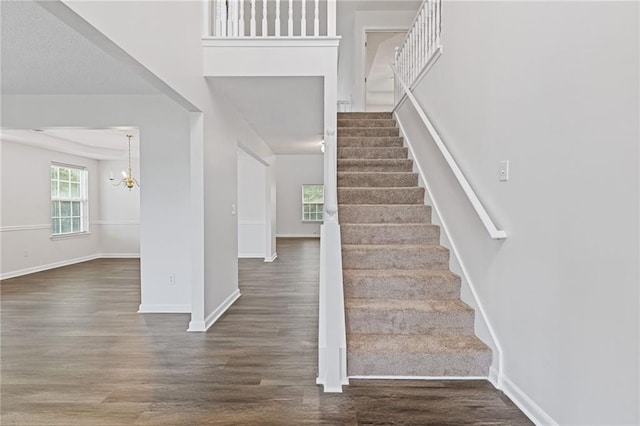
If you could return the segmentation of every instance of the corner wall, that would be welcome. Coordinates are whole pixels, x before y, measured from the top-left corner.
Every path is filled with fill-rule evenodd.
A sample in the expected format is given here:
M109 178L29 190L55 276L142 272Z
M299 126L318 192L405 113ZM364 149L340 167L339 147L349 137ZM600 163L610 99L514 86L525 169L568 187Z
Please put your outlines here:
M414 92L493 219L508 233L507 241L491 241L411 106L406 102L398 112L412 143L417 150L440 209L498 335L504 351L504 388L539 424L594 425L630 425L639 423L639 225L639 14L637 2L445 2L443 6L443 56ZM510 181L497 181L500 160L511 160Z

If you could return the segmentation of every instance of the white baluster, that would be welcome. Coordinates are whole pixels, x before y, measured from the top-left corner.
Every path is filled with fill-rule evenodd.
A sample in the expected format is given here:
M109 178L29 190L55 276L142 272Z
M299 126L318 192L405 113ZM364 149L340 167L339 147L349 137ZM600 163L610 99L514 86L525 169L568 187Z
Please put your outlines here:
M319 36L319 0L314 0L314 36L317 37Z
M237 29L236 8L237 4L236 3L237 0L227 0L228 7L227 20L227 35L230 37L235 37L237 34Z
M430 38L429 43L429 50L433 52L435 41L435 5L433 0L428 0L429 10L430 19L429 28Z
M227 11L226 2L223 0L217 0L217 17L218 15L217 24L217 36L222 37L227 37Z
M263 2L263 7L262 28L262 34L260 34L264 37L268 36L268 31L267 10L267 0L262 0Z
M278 37L281 35L281 30L280 9L280 0L275 0L276 7L275 18L275 36Z
M436 18L435 16L436 23L435 27L436 35L436 43L438 47L440 45L441 29L441 0L437 0L436 3Z
M255 38L256 34L256 0L251 0L251 8L250 29L250 36Z
M336 0L327 0L327 37L336 37Z
M245 30L244 9L244 0L240 0L239 3L239 7L238 28L238 36L243 37L245 34Z
M293 0L289 0L288 21L288 31L287 35L290 37L293 36Z
M304 37L307 35L306 32L306 0L302 0L301 3L301 36Z

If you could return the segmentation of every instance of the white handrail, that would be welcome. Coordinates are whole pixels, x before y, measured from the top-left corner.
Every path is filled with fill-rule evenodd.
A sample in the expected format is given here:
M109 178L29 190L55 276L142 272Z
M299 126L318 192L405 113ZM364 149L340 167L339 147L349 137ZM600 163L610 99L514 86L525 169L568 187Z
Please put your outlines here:
M396 81L400 86L414 107L446 161L473 207L492 239L507 239L506 231L497 229L497 228L489 216L486 210L475 193L439 135L429 119L408 86L402 78L395 66L391 66L394 73Z

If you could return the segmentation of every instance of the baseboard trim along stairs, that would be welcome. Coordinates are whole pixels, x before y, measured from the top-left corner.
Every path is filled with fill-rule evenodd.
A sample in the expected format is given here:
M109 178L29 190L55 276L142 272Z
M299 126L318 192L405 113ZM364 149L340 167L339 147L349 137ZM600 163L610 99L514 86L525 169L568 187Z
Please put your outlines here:
M491 350L474 335L474 310L460 300L460 277L449 271L449 250L440 245L440 228L431 223L431 208L424 205L424 189L418 186L418 178L391 113L338 113L338 197L341 231L346 324L348 377L373 378L487 379L492 358Z

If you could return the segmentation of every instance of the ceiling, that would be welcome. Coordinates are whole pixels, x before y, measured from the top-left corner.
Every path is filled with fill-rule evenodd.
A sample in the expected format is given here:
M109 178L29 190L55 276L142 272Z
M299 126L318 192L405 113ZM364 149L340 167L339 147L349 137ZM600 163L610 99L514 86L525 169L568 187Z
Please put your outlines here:
M323 79L319 77L235 77L231 78L209 78L214 97L221 95L227 99L257 133L270 147L275 154L281 155L304 154L320 154L320 144L323 139L324 107L324 92Z
M4 0L0 1L1 74L1 94L45 95L79 94L155 94L160 93L131 70L100 49L36 3L30 0L11 1Z
M126 158L128 154L128 140L126 135L131 134L131 148L132 156L137 157L139 152L139 129L128 127L117 127L115 128L96 129L78 128L47 128L31 130L3 128L0 135L2 140L43 148L99 160L109 160Z

